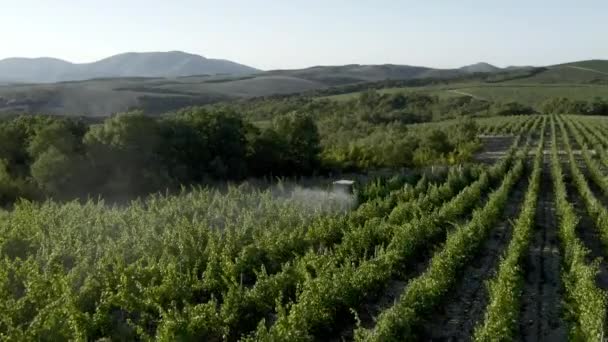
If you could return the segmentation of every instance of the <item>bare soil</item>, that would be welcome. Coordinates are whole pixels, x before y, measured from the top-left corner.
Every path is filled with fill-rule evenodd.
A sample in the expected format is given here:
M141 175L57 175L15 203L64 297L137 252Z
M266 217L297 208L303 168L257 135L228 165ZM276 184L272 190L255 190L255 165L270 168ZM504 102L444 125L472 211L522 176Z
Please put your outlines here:
M558 237L554 198L554 193L550 175L549 156L545 155L539 191L539 199L537 205L534 235L524 265L524 283L520 310L519 333L519 341L567 341L567 332L561 316L563 311L561 301L563 290L560 278L561 260Z
M504 156L509 149L513 143L515 136L511 135L506 135L504 136L480 136L479 138L483 146L482 150L477 154L475 155L474 160L481 163L492 164Z
M375 326L377 316L383 311L391 307L399 298L410 280L420 276L427 268L434 254L440 249L447 238L447 235L453 227L464 224L472 218L473 209L454 222L449 223L445 225L444 234L440 234L434 241L429 241L429 247L422 249L418 255L403 266L404 271L403 274L390 280L382 294L378 296L373 296L368 299L357 312L357 316L362 327L371 328ZM338 329L340 330L339 335L326 337L328 341L349 341L353 339L356 326L355 322L351 320L348 324L344 322L344 326ZM488 199L488 195L494 190L490 190L480 199L476 206L478 208L484 206Z
M567 323L563 315L566 310L562 299L564 291L561 276L562 261L555 204L555 196L550 173L550 131L547 125L543 166L534 230L528 251L522 266L524 281L521 296L520 314L516 335L518 341L568 341ZM488 302L487 281L495 275L501 257L512 236L512 222L518 216L528 185L528 178L525 174L511 193L500 222L494 228L470 264L465 267L457 283L441 304L424 321L418 332L418 341L469 341L477 324L482 320ZM557 142L568 194L568 199L574 206L580 219L577 229L578 236L590 252L587 261L600 260L600 270L596 282L601 289L608 290L608 275L607 250L601 243L598 230L586 210L585 205L572 181L568 157L558 127ZM379 297L371 298L357 314L363 327L370 328L375 325L375 317L394 304L406 287L409 280L423 273L434 253L445 239L444 235L403 268L407 270L404 275L390 281L385 290ZM478 161L490 164L502 157L513 143L513 136L481 137L485 148L474 158ZM574 151L576 162L586 176L594 195L607 207L608 198L590 178L580 151L580 146L571 138L570 143ZM355 324L348 324L334 340L352 340ZM462 222L469 218L470 214L462 218ZM605 175L608 170L603 168Z
M424 322L420 334L421 340L446 341L469 341L476 325L483 317L488 300L486 281L490 279L495 275L500 259L512 236L512 221L519 213L528 184L528 179L524 174L512 192L505 208L504 208L501 221L496 225L482 246L479 252L472 260L462 273L463 276L444 303Z
M599 232L592 219L588 214L585 205L572 180L568 164L563 166L565 176L569 201L573 204L580 219L577 229L577 233L579 238L584 244L590 252L587 257L587 262L591 262L597 259L600 259L599 272L596 279L598 287L604 290L608 290L608 264L606 261L606 252L600 238ZM583 162L576 160L584 173L587 172ZM591 183L588 178L588 182L591 186Z

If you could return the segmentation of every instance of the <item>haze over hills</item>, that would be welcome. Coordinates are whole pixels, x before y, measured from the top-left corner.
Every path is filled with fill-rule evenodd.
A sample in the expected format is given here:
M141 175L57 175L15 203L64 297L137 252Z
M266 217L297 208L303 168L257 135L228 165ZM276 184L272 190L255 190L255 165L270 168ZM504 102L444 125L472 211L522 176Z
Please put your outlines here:
M332 86L365 82L370 82L386 80L401 80L425 78L438 78L451 77L463 74L461 71L454 69L437 69L426 67L403 65L386 64L378 65L368 65L350 64L352 65L334 66L317 66L303 69L289 70L277 70L265 72L268 75L278 75L301 78L321 83Z
M0 63L0 113L23 112L68 115L105 116L132 109L141 109L150 114L158 114L186 106L197 105L262 96L319 92L338 94L354 92L369 86L370 82L382 82L374 88L399 85L412 88L435 85L448 88L438 94L458 95L476 93L481 98L492 98L500 89L500 100L520 101L532 91L541 92L549 86L553 95L566 96L574 89L588 89L589 96L603 96L603 90L608 88L608 61L596 60L575 62L543 67L514 67L500 68L484 62L453 69L438 69L427 67L388 64L374 65L317 66L304 69L261 71L232 62L208 59L180 52L164 53L132 53L119 55L91 64L74 64L51 58L29 60L30 64L22 64L11 58ZM45 79L47 83L2 85L4 77L20 75L21 79ZM76 80L50 84L52 79L64 79L68 77ZM534 104L544 98L536 96L525 101Z
M479 62L479 63L461 67L460 70L471 73L479 72L488 73L497 72L503 70L500 68L495 66L488 63L483 62Z
M258 69L223 59L210 59L197 55L179 51L164 52L123 53L90 63L75 64L61 59L45 57L39 58L9 58L0 60L0 83L50 83L70 81L77 81L100 78L141 77L158 77L169 78L198 75L229 75L238 76L249 75L260 72ZM452 77L462 74L484 72L482 73L498 72L504 69L482 62L456 69L441 69L426 67L388 64L378 65L366 65L320 66L294 70L275 70L267 72L267 75L276 75L300 77L313 81L335 84L348 84L353 82L419 78Z
M43 83L84 80L98 78L129 77L175 77L197 75L212 75L221 74L242 75L255 73L260 71L254 68L227 60L217 59L209 59L201 56L178 51L169 52L126 53L113 56L91 63L77 64L54 58L11 58L0 60L0 82Z

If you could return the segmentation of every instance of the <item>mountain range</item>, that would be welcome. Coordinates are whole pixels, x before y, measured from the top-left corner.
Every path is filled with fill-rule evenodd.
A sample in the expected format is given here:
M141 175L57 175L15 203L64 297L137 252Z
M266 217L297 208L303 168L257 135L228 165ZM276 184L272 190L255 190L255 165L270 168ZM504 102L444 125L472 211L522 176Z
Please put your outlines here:
M427 67L389 64L367 65L316 66L302 69L263 71L230 61L206 58L182 52L159 52L155 53L128 53L110 57L94 63L75 64L51 58L33 59L9 59L0 61L0 116L12 113L31 113L85 116L104 116L137 108L154 115L188 106L284 94L305 94L309 96L322 96L329 94L345 94L369 88L401 87L402 91L416 90L446 96L469 96L474 93L477 98L505 101L518 101L536 104L549 96L573 96L578 93L579 98L608 97L608 60L591 60L539 67L516 67L500 68L483 62L452 69L440 69ZM541 96L530 95L543 90Z
M78 64L54 58L11 58L0 60L0 82L5 83L11 82L16 83L46 83L103 78L130 77L175 77L197 75L212 75L221 74L242 75L256 73L257 69L230 61L221 59L209 59L198 55L177 51L170 52L126 53L113 56L95 62Z
M170 78L199 75L223 75L240 76L258 74L261 70L231 61L220 59L210 59L202 56L179 51L170 52L124 53L105 58L95 62L78 64L55 58L44 57L40 58L9 58L0 60L0 84L15 83L50 83L104 78L153 77ZM449 77L465 73L485 73L500 72L501 68L483 62L455 69L441 69L403 65L366 65L320 66L296 70L273 70L267 74L280 75L290 74L313 76L320 73L323 79L334 78L336 82L330 83L347 84L356 81L375 81L387 79L402 79L436 77Z

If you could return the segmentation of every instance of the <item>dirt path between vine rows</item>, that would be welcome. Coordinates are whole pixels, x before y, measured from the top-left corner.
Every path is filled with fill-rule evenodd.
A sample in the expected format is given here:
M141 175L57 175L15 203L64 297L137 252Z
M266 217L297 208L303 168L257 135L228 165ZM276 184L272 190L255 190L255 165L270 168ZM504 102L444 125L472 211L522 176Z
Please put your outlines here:
M563 166L569 201L573 204L580 219L576 232L579 238L590 252L587 257L587 262L590 263L598 259L601 261L599 265L599 272L596 278L596 283L598 287L604 290L608 290L608 270L607 255L600 237L599 231L592 219L588 214L584 202L572 180L570 167L566 161ZM588 172L583 162L577 157L577 163L584 175ZM592 181L587 177L587 181L591 189L593 189Z
M375 321L381 312L391 307L399 298L406 287L409 281L423 274L432 258L443 246L447 238L447 234L454 229L455 226L465 224L471 219L473 213L473 209L454 222L444 223L445 231L432 241L428 241L428 247L424 248L404 266L404 274L391 279L387 284L382 294L378 296L373 296L367 299L366 303L357 311L357 316L360 321L361 326L365 328L371 328L375 326ZM344 319L343 326L339 327L334 336L327 336L327 341L348 341L353 340L354 331L357 323L350 319ZM480 198L474 207L478 209L486 205L489 198L489 194L496 190L502 181L497 181L495 184L491 185L489 190Z
M563 311L561 301L563 290L560 275L561 254L559 249L558 230L554 194L550 171L549 155L544 155L543 167L536 213L535 228L529 250L524 263L524 282L521 300L520 317L518 326L519 332L519 341L567 341L567 332L561 316Z
M528 185L528 178L524 173L510 194L501 219L493 228L477 254L465 268L462 273L463 277L459 281L441 306L436 309L429 317L420 329L420 340L447 341L465 341L469 340L477 323L482 320L488 300L486 281L494 276L502 255L512 237L512 222L519 214Z

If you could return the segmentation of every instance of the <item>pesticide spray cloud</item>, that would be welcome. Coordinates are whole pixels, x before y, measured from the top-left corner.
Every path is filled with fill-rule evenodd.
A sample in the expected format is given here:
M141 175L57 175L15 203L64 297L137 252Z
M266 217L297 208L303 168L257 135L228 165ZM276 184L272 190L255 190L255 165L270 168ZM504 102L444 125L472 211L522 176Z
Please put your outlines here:
M275 193L281 194L277 197L293 203L308 212L315 213L327 213L346 212L352 209L357 205L356 196L344 189L333 189L311 188L307 188L295 185L287 190L283 189Z

